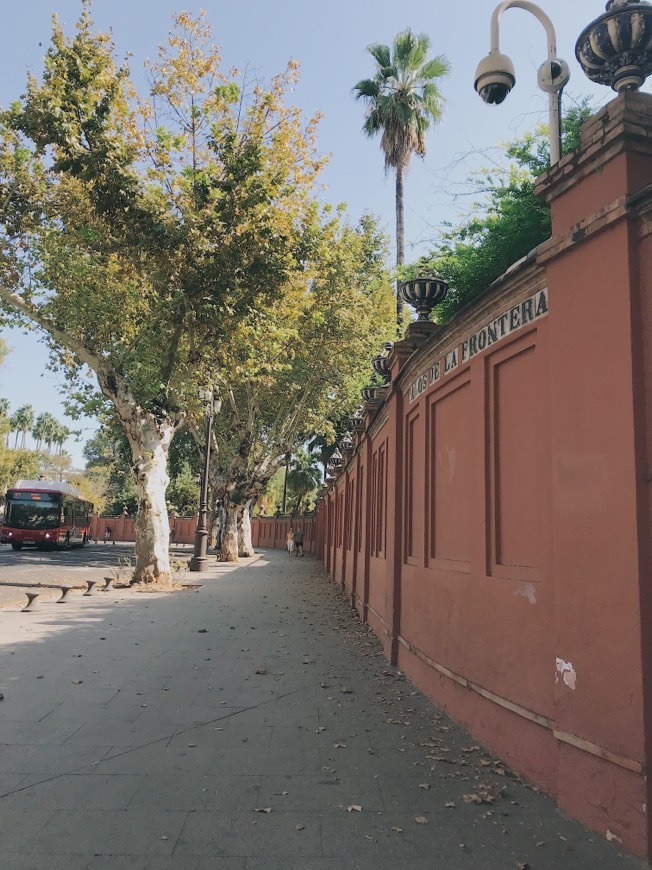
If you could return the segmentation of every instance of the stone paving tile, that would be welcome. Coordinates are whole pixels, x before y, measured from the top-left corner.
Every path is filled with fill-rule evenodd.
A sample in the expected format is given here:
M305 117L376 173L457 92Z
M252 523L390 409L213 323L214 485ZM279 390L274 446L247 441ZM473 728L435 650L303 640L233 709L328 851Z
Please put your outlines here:
M53 815L52 810L26 811L21 809L20 813L12 812L0 812L0 848L10 853L25 851L37 834L45 825Z
M219 814L200 812L190 814L174 850L174 858L192 855L278 857L319 856L321 852L321 829L319 816L307 812L299 813L287 812L257 813L252 810L246 813L223 813Z
M144 855L135 856L97 856L84 866L90 870L247 870L246 858L224 858L193 856L187 858L158 856L153 860Z
M129 802L129 808L157 807L163 810L210 811L228 812L237 811L250 811L261 805L261 776L255 776L219 774L207 775L192 771L188 773L172 772L151 773L143 778L138 789Z
M88 765L93 765L105 757L109 751L110 746L93 746L73 747L68 744L58 745L51 745L46 742L36 746L27 743L21 744L0 744L0 772L20 773L25 775L32 774L54 775L81 770Z
M3 799L3 808L9 813L12 809L29 810L84 810L125 809L144 778L140 775L132 775L69 774L48 779L44 781L34 777L27 777L14 792Z
M88 855L67 855L63 857L52 856L48 853L37 855L30 855L11 853L6 853L0 846L0 866L5 870L86 870L88 866Z
M45 824L22 845L24 852L49 852L54 856L86 854L90 857L95 854L125 855L138 854L170 856L187 816L185 812L170 812L155 810L137 810L76 811L72 813L61 810L50 814Z
M383 799L376 778L370 775L349 778L341 777L334 773L324 771L319 774L311 776L261 776L260 800L264 806L272 806L284 811L293 811L304 810L312 812L341 810L351 805L362 805L371 810L380 811L384 809Z

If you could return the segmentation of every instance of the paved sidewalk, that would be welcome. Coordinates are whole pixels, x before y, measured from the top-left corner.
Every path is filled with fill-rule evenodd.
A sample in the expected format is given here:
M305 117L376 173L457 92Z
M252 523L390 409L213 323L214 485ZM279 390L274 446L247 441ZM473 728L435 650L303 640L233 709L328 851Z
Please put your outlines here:
M264 551L240 566L221 565L192 579L203 584L200 589L165 595L118 591L74 597L68 606L47 602L31 613L0 609L0 818L0 867L4 870L102 868L249 870L437 870L451 868L613 869L647 867L555 810L553 802L521 782L445 717L384 661L377 640L362 626L312 557L290 559L283 551Z

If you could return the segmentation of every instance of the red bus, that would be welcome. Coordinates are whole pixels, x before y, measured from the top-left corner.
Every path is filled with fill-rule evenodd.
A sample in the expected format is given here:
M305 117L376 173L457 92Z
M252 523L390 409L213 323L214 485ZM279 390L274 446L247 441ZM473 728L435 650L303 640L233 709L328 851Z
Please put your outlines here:
M11 489L7 491L3 522L0 532L0 543L9 543L14 550L21 550L24 545L33 545L41 547L63 545L67 547L74 545L84 546L90 536L90 527L93 504L83 499L75 487L66 482L48 482L36 480L21 480Z

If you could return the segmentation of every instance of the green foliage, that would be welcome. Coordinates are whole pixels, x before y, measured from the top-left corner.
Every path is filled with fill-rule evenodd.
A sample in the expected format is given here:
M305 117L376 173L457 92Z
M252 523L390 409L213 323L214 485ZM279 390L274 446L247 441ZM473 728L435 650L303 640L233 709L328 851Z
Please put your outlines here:
M505 152L512 162L506 169L486 170L471 180L480 197L471 218L445 233L435 249L405 270L405 277L437 271L450 285L448 298L436 308L438 319L444 322L483 292L512 265L549 237L551 229L549 205L534 195L535 178L549 167L549 144L546 130L540 127L537 131L511 143ZM563 119L563 153L577 147L582 124L592 111L586 101L568 112Z
M228 340L215 347L217 379L225 402L214 428L218 449L214 451L213 482L237 505L257 496L278 467L285 462L285 454L295 452L311 435L332 433L332 421L349 414L359 403L359 390L369 378L371 359L393 332L393 302L391 282L383 265L386 243L375 220L368 215L354 228L337 216L323 218L303 275L286 289L282 306L270 305L258 309L249 320L235 324ZM198 403L191 412L194 420L200 420L201 408Z
M15 450L0 446L0 494L3 494L20 479L36 479L40 471L40 455L32 450Z
M299 74L293 62L283 74L243 96L235 73L224 73L204 15L178 14L167 44L149 65L150 93L137 97L128 67L116 64L111 37L95 31L87 2L73 35L65 35L56 19L42 77L29 76L27 94L0 117L0 188L17 191L0 217L0 236L5 246L5 265L13 270L10 286L20 288L20 294L4 293L4 298L53 336L55 362L66 371L73 389L83 361L98 374L104 394L114 402L119 395L158 417L181 419L186 395L202 372L204 349L221 339L235 319L246 315L265 300L278 298L289 280L302 271L315 229L314 184L324 162L314 149L316 118L306 119L285 101ZM94 400L81 386L76 395L81 402Z
M321 481L321 471L319 467L317 457L300 449L293 457L288 472L288 488L295 500L292 508L292 512L299 512L302 506L307 504L310 496L314 496Z
M136 511L136 489L131 460L131 452L125 435L121 427L108 419L84 446L83 453L87 462L85 472L86 477L92 481L96 491L93 501L97 509L106 514L115 516L121 513L125 505L131 515Z
M174 511L181 516L193 516L197 511L199 500L199 485L196 478L196 474L191 467L189 463L184 461L176 473L172 478L166 494L169 509Z

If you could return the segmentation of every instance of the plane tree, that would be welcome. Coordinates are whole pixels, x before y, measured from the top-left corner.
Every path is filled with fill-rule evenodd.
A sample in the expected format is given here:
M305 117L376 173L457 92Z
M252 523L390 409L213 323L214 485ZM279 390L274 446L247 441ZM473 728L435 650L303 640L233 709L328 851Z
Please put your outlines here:
M299 77L295 62L270 82L243 90L237 71L223 72L205 16L176 15L168 43L148 66L149 91L138 93L128 66L118 64L110 36L95 30L87 1L73 35L66 35L55 18L42 76L29 75L26 93L0 116L0 296L8 312L45 332L55 367L63 370L79 407L97 407L96 388L84 375L90 369L128 440L137 490L136 582L169 581L166 457L172 437L185 418L187 402L207 376L207 359L244 317L280 296L286 286L304 272L306 256L321 229L315 204L315 181L324 163L315 150L316 117L307 119L285 99Z
M215 349L214 380L222 396L222 411L215 421L210 484L223 507L226 520L222 532L222 559L229 562L253 553L249 526L250 506L256 501L275 472L316 432L332 433L332 421L359 405L359 390L369 380L372 359L395 329L394 300L390 276L384 266L387 250L386 241L373 217L366 215L356 227L348 224L340 214L322 216L322 232L306 262L306 271L286 285L281 304L261 307L253 318L240 320L224 343ZM189 423L200 445L204 442L200 420L201 407L196 405Z

